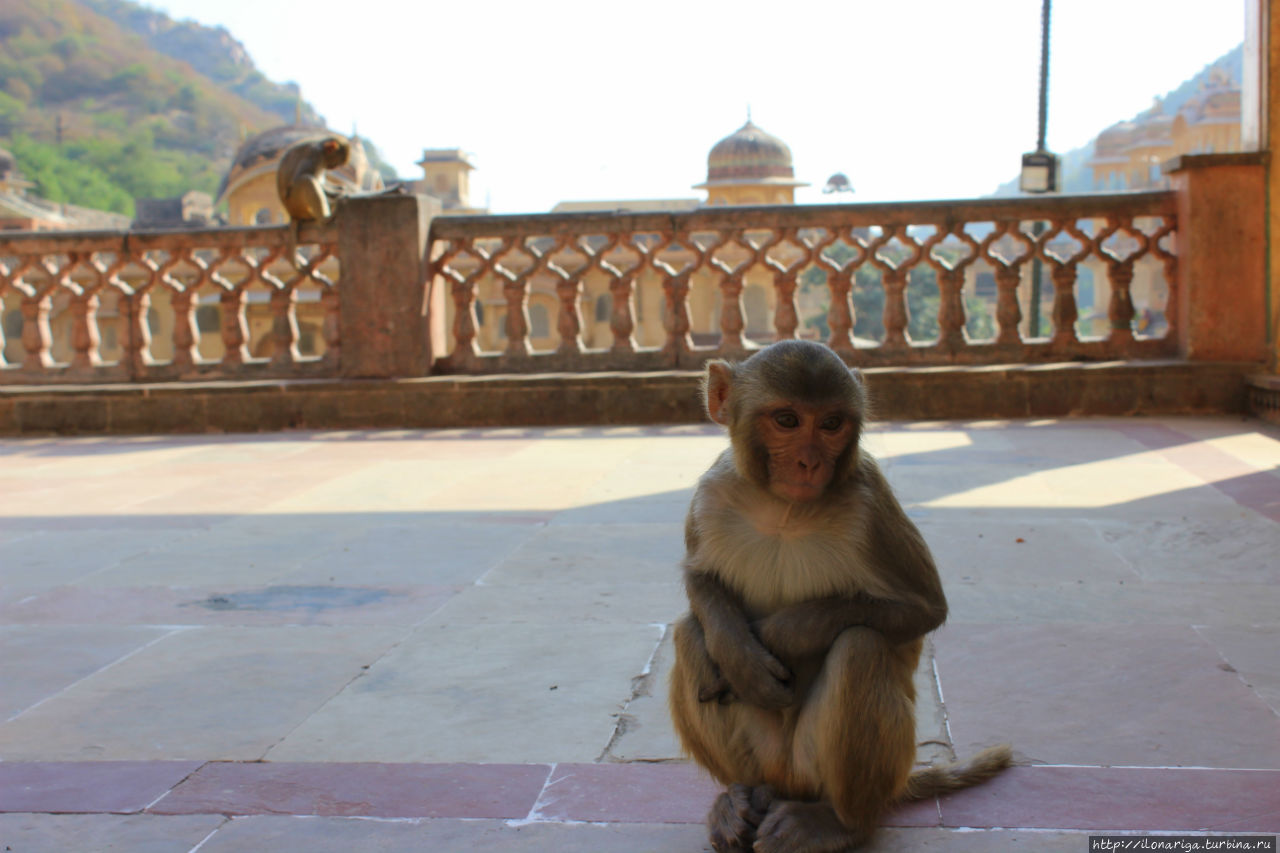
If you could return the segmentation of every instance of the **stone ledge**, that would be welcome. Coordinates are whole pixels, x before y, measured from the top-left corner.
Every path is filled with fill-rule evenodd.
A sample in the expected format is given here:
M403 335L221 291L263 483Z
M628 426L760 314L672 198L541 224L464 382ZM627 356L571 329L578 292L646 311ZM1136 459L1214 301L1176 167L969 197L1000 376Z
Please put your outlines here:
M1273 424L1280 425L1280 375L1264 374L1254 374L1247 377L1248 411L1254 416Z
M187 433L272 431L284 429L418 428L696 423L706 420L699 397L699 371L665 371L481 376L450 376L392 380L276 380L0 387L0 435ZM1100 415L1244 413L1247 408L1247 377L1259 368L1253 364L1169 360L927 367L876 367L863 370L872 397L874 418L895 420L1048 417Z

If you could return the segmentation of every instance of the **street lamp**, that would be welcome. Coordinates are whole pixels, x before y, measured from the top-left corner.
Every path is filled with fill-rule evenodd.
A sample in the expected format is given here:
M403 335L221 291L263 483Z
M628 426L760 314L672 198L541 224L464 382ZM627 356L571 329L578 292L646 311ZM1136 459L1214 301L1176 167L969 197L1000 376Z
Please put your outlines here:
M1021 191L1027 193L1044 193L1058 191L1059 158L1046 149L1048 60L1049 54L1049 29L1051 0L1042 0L1042 30L1037 144L1034 151L1023 154L1020 187Z
M1046 149L1048 60L1051 0L1042 0L1042 31L1037 145L1035 151L1023 155L1019 186L1023 193L1049 193L1058 191L1059 158ZM1028 337L1033 338L1040 337L1041 291L1042 263L1038 256L1033 259L1028 324ZM1032 226L1032 237L1038 241L1044 230L1044 223L1038 220Z

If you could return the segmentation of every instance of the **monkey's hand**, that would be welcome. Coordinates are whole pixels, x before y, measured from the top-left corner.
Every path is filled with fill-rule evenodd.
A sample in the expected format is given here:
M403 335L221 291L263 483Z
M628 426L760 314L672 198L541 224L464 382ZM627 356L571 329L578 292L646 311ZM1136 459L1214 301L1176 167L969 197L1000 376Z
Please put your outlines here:
M715 676L709 684L699 684L699 698L706 702L715 699L723 702L734 699L763 708L778 709L792 704L795 698L789 669L762 644L752 632L740 602L719 580L705 572L686 569L685 578L692 612L703 633L705 650Z
M751 705L774 710L790 706L795 700L791 671L753 637L749 635L740 642L722 652L718 664L721 674L720 681L725 682L725 688L711 693L707 699L715 698L723 703L734 698Z
M829 598L811 600L783 608L752 623L754 631L766 648L784 660L792 661L825 654L838 636L848 627L863 624L865 619L864 608L852 599Z

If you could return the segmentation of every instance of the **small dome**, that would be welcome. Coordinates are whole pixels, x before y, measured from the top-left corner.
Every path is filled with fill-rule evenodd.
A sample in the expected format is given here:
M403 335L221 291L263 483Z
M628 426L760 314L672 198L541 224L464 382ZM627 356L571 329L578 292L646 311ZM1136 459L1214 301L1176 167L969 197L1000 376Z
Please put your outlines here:
M791 150L784 142L761 129L748 120L739 130L718 142L711 150L708 157L708 183L721 182L757 182L794 179Z

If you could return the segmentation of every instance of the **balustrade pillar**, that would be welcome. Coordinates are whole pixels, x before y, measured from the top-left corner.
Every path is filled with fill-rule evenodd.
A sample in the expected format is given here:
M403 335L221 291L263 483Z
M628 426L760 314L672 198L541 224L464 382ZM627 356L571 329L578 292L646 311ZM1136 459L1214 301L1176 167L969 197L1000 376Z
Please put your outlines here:
M742 301L743 282L740 276L734 275L726 278L720 283L721 309L720 323L721 339L719 351L722 356L736 356L745 352L744 321Z
M507 304L505 327L508 342L505 354L514 357L528 357L533 353L529 337L530 319L528 315L528 280L524 276L512 281L505 281L502 288Z
M582 321L580 308L583 284L580 278L575 275L568 279L556 282L556 290L560 305L558 314L557 329L561 341L557 351L562 354L578 354L584 351L582 336Z
M148 318L151 302L150 291L142 290L120 297L127 310L126 319L127 324L122 361L127 364L130 376L136 378L145 375L147 369L153 362L150 352L152 338Z
M1057 346L1065 346L1077 342L1075 324L1078 317L1078 312L1074 292L1074 287L1077 275L1075 264L1060 264L1054 266L1051 273L1054 292L1052 315L1054 327L1052 343Z
M51 341L51 332L49 322L49 314L52 300L46 294L24 295L21 304L21 312L23 319L22 341L25 352L23 367L29 369L42 369L53 365L53 359L50 351Z
M612 299L610 322L610 326L613 337L612 352L633 352L637 349L634 334L635 323L633 297L636 279L631 275L623 275L611 281L609 287Z
M247 348L248 334L247 323L244 314L244 293L239 288L223 291L220 298L221 308L221 334L224 347L223 364L234 367L244 364L248 357Z
M847 267L841 271L828 273L828 286L830 297L828 316L829 335L828 346L838 353L852 354L855 349L853 335L856 319L855 310L851 298L853 267Z
M337 208L338 254L341 259L342 278L338 288L341 326L340 375L347 378L417 376L427 374L435 356L443 355L444 288L426 280L428 235L432 219L441 210L439 201L424 195L383 195L345 198Z
M795 272L780 276L775 282L775 294L776 302L774 323L777 340L792 339L797 338L798 320L798 312L795 297L797 286Z
M1020 327L1022 315L1017 296L1017 292L1021 277L1018 267L997 267L995 271L997 290L996 316L998 327L996 341L997 345L1012 346L1021 344Z
M882 276L885 293L885 301L883 313L883 324L885 331L884 347L892 349L900 349L908 346L906 331L909 322L908 311L905 298L905 291L907 284L907 269L887 270Z
M194 321L194 311L195 295L193 291L184 288L173 292L170 300L173 313L174 326L173 331L173 364L180 374L191 370L199 360L198 347L199 334Z
M1164 167L1177 197L1178 221L1177 252L1177 333L1182 354L1192 360L1263 361L1267 358L1266 252L1265 153L1185 155L1175 158Z
M97 312L99 305L99 298L96 293L82 292L73 297L70 305L73 319L71 368L78 370L89 370L102 363L99 351L100 338L97 323Z
M690 336L691 322L687 300L689 289L689 270L682 273L666 280L662 284L666 309L664 323L667 334L667 342L663 350L674 363L678 362L681 355L692 350L692 340Z
M965 315L962 294L964 277L962 269L943 269L936 272L940 293L938 320L939 330L938 348L952 353L965 345Z
M270 303L272 318L272 330L273 350L270 361L273 366L286 367L294 363L298 357L297 342L299 335L296 319L297 294L295 290L278 288L271 292Z
M1132 322L1135 314L1130 288L1134 273L1132 262L1112 262L1107 265L1108 277L1111 291L1108 312L1111 330L1110 337L1113 343L1123 347L1133 342Z

